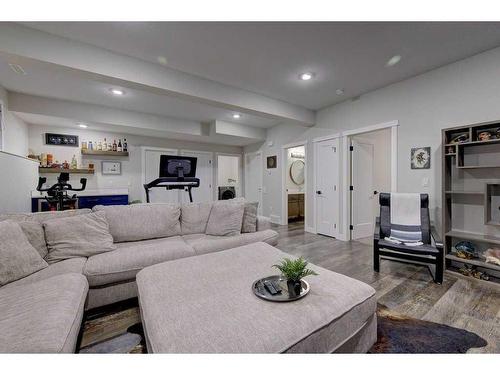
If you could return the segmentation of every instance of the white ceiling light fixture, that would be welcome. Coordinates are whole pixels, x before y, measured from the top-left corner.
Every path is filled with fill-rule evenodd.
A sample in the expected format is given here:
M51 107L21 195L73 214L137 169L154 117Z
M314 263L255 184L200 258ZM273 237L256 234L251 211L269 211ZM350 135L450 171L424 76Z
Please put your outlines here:
M336 90L336 95L339 95L340 96L344 94L344 89L339 88L339 89Z
M307 81L311 80L315 75L315 73L311 72L304 72L299 75L300 80Z
M123 96L125 94L124 90L115 88L111 88L110 91L113 95L119 96Z
M166 57L164 56L158 56L157 59L158 63L160 63L162 65L166 66L168 63L168 61Z
M387 61L386 66L387 67L391 67L399 63L401 59L401 57L400 55L397 55L393 56Z
M87 128L88 126L86 124L80 123L77 125L81 128Z
M233 119L240 119L242 117L241 114L237 113L235 113L232 115Z
M26 71L25 71L20 65L12 63L10 63L8 64L12 71L13 71L17 74L22 75L27 75Z

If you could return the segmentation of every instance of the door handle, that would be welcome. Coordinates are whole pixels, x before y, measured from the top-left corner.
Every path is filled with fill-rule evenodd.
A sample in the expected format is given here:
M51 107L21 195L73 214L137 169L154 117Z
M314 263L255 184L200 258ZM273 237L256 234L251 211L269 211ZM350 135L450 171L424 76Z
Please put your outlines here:
M316 194L321 195L322 193L319 189L317 192L316 190Z
M379 194L377 193L379 192L375 190L373 193L375 195Z

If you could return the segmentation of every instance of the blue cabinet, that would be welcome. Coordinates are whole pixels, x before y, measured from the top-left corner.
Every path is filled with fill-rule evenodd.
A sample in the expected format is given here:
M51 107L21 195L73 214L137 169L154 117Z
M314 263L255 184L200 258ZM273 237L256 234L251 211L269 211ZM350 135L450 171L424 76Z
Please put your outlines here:
M78 208L92 208L97 205L128 205L128 195L104 195L100 196L82 196L78 197ZM48 211L48 204L44 198L32 198L32 212Z
M97 205L128 205L128 195L114 195L110 196L85 196L79 197L78 202L78 208L92 208Z

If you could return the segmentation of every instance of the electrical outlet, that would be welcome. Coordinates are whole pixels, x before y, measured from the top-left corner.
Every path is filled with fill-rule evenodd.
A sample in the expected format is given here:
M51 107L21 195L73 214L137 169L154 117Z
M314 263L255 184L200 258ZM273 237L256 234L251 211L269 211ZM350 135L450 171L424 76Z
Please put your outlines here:
M428 187L429 185L429 179L428 177L424 177L422 180L422 186L424 187Z

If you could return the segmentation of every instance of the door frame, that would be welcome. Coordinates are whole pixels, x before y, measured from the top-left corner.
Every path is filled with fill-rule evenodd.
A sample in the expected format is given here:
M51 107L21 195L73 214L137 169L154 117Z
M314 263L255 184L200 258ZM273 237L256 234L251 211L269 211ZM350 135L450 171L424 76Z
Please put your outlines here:
M398 155L398 134L399 120L395 120L387 122L342 132L342 148L343 164L342 184L343 196L342 203L343 233L339 234L339 239L346 241L351 241L351 231L349 227L351 220L351 207L350 192L349 188L351 179L351 157L349 148L351 136L389 128L391 129L391 192L397 192L397 177Z
M319 166L318 159L319 145L321 142L339 139L338 161L338 165L336 166L338 187L339 193L338 195L339 199L338 206L340 209L340 186L341 188L340 179L340 170L341 162L340 158L341 154L340 150L341 148L341 144L340 139L341 135L340 133L336 133L331 135L322 137L315 138L313 141L314 153L314 188L313 192L314 200L314 212L315 214L313 226L309 228L311 233L318 234L317 229L318 202L318 198L315 192L318 190L317 185L318 185L317 178L319 175ZM340 222L340 214L338 214L337 221L337 235L339 235L341 227Z
M261 204L260 206L263 206L263 170L264 172L263 163L263 155L262 151L259 150L259 151L244 153L243 157L244 177L244 195L246 198L247 188L247 183L249 182L247 178L247 156L254 155L258 155L258 156L260 160L260 171L259 176L260 188L259 197ZM263 211L263 207L259 207L260 212L262 215Z
M306 228L307 208L307 189L308 185L307 180L308 167L307 162L307 140L302 140L304 141L300 141L287 144L281 146L281 161L282 165L281 194L282 198L281 213L281 221L280 225L288 225L288 196L286 188L286 176L287 170L286 166L287 154L287 150L290 148L304 146L304 162L305 166L304 171L304 228Z
M233 153L215 152L215 162L214 175L215 189L214 196L215 196L214 200L218 200L218 172L219 168L218 157L221 156L233 156L239 158L238 169L238 173L240 177L241 181L239 182L240 194L244 197L244 186L245 182L243 170L243 154Z
M216 191L214 183L214 153L209 151L203 151L188 149L180 149L178 153L178 155L183 156L182 153L184 152L188 152L201 154L208 155L211 159L212 171L211 175L212 195L212 200L216 200L216 196L215 191Z
M176 155L180 154L178 149L170 148L153 147L145 146L141 146L141 179L142 183L141 188L141 196L144 203L146 203L146 195L144 189L142 185L146 183L146 152L149 151L156 151L169 152L173 151L171 155Z

